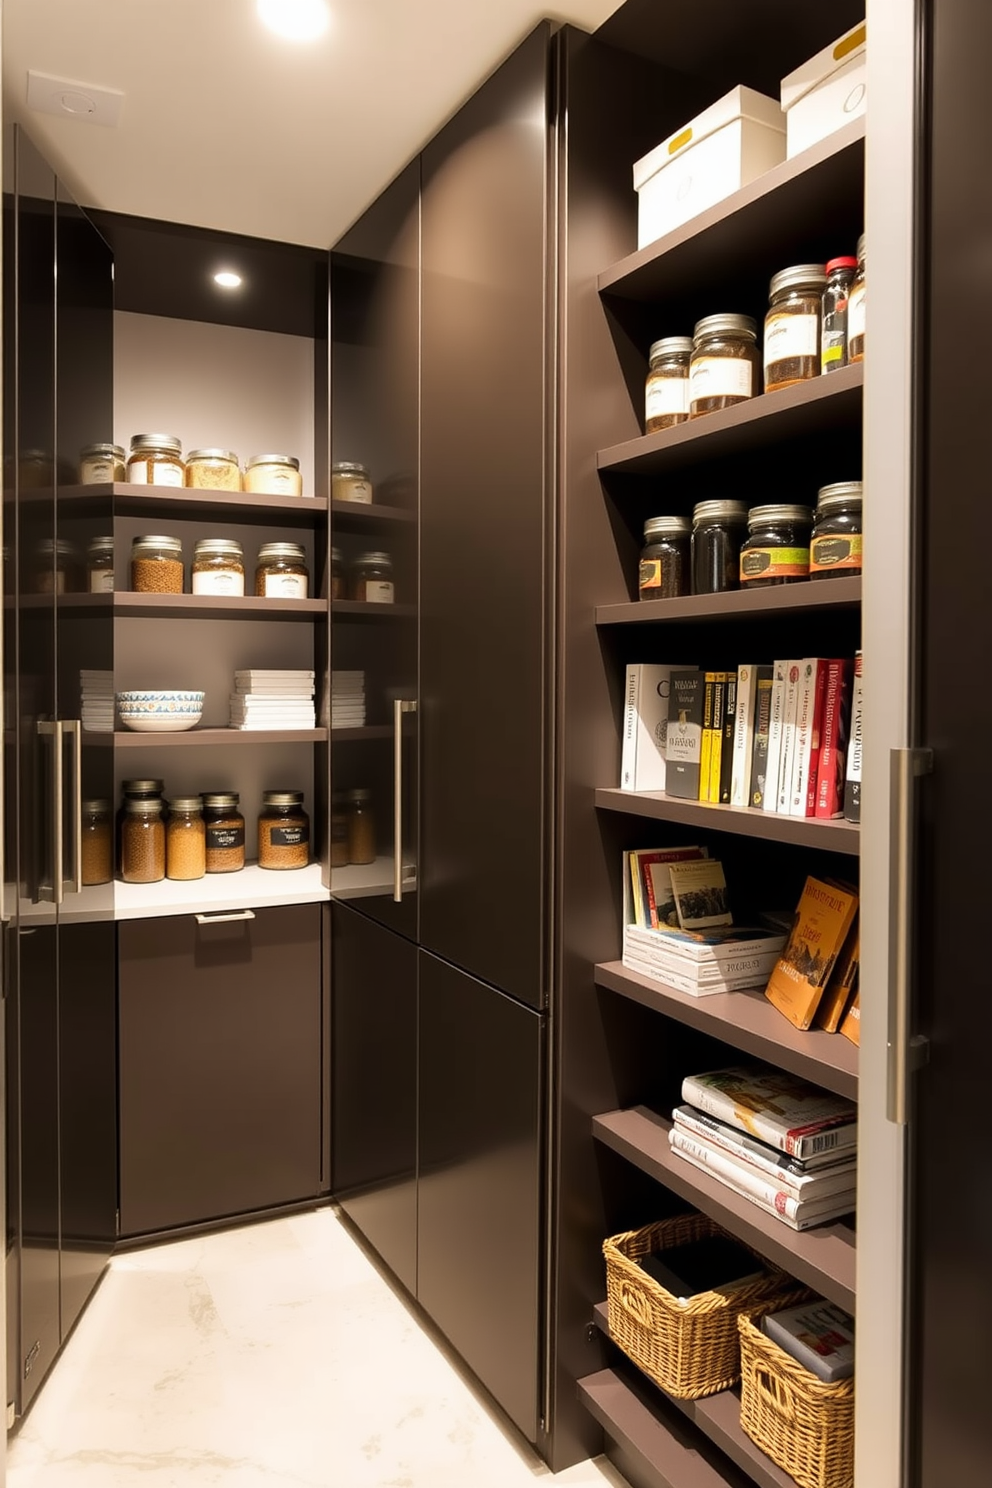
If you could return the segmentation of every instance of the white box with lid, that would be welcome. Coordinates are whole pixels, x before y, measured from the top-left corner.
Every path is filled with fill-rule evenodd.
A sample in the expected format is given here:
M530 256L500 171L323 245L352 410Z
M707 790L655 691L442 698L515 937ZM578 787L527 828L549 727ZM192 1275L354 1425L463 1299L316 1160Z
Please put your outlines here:
M785 121L779 102L742 85L724 96L642 158L633 167L634 187L638 194L638 245L641 249L738 190L786 159Z
M787 122L787 154L790 159L866 112L866 25L863 21L781 80L781 103Z

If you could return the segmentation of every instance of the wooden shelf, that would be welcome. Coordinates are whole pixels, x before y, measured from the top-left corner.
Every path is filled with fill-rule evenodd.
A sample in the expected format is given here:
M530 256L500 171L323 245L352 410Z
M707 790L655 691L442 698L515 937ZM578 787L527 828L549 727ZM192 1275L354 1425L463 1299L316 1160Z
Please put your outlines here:
M860 851L860 829L858 825L841 819L832 820L792 817L750 808L738 808L671 797L662 792L632 792L614 788L598 788L595 792L595 805L601 809L690 825L699 829L720 831L857 856Z
M172 733L166 732L140 732L119 730L112 733L83 732L82 744L106 747L138 748L270 745L292 743L325 743L329 737L327 729L242 730L227 728L207 727Z
M849 1099L858 1099L858 1048L845 1037L814 1028L804 1032L793 1027L767 1000L761 990L721 993L695 998L633 971L616 961L594 967L595 984L709 1035Z
M395 603L391 604L348 600L334 600L331 605L332 613L338 617L360 620L384 620L400 618L404 619L415 618L418 612L416 605Z
M813 435L825 437L837 429L855 427L862 416L863 365L859 364L771 393L763 393L744 402L656 433L644 435L598 452L597 465L601 473L621 472L656 475L702 461L770 448L784 441Z
M381 725L367 725L360 727L332 728L329 735L331 744L346 742L360 742L387 739L392 739L394 735L393 725L388 724Z
M114 514L152 515L167 512L176 520L208 515L236 515L244 519L266 521L270 516L281 525L285 522L308 524L319 514L328 512L327 498L278 496L202 488L152 486L127 483L59 487L58 499L70 502L75 509L82 510L87 504L105 510L107 501L112 499Z
M852 1314L855 1310L855 1235L851 1226L839 1221L798 1233L733 1191L716 1178L695 1168L672 1152L667 1136L672 1123L643 1105L631 1109L611 1112L592 1118L593 1134L598 1140L726 1228L771 1261Z
M844 577L749 590L596 606L595 614L596 626L722 621L730 619L774 619L782 614L807 613L857 608L861 604L862 582L860 577Z
M417 520L417 513L409 509L375 503L367 504L337 500L331 500L330 507L334 531L363 532L373 530L380 525L402 524L413 525Z
M312 620L328 614L328 601L324 599L288 599L253 596L211 596L187 594L173 594L155 595L130 591L119 591L110 596L95 595L80 597L101 601L106 605L110 601L114 615L142 616L155 618Z

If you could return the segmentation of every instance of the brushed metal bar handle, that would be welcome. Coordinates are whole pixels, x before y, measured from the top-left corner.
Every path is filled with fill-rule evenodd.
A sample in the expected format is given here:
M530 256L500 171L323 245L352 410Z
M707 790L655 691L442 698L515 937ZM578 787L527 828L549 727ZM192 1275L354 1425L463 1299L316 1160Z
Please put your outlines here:
M214 914L204 913L196 913L194 917L198 924L204 925L254 920L256 916L254 911L249 909L235 912L223 912Z
M402 835L403 813L402 770L402 721L404 713L416 713L417 703L413 700L394 699L393 710L394 780L393 860L394 864L393 893L393 902L402 903L403 893Z
M38 735L52 740L52 778L51 782L52 798L52 834L51 849L53 857L51 886L38 884L39 901L61 905L64 897L64 887L62 870L64 849L62 810L63 775L62 740L62 725L60 721L42 720L37 723ZM50 899L45 897L46 891L50 892Z
M907 748L890 751L890 911L886 1113L888 1121L902 1126L908 1122L910 1074L924 1061L925 1040L913 1038L910 1031L912 977L911 973L916 827L916 780L932 771L933 755L929 749Z
M73 763L72 859L73 869L73 876L65 885L67 892L78 893L82 891L82 757L81 720L67 720L62 723L63 735L69 734L73 741L72 759Z

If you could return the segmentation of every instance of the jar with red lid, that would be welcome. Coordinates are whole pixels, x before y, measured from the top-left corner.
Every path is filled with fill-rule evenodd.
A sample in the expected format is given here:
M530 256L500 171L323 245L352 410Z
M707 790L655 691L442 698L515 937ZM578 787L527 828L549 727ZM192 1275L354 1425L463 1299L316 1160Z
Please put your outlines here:
M827 278L822 300L820 357L821 374L828 374L848 365L848 299L857 268L857 258L843 255L827 262L825 270Z

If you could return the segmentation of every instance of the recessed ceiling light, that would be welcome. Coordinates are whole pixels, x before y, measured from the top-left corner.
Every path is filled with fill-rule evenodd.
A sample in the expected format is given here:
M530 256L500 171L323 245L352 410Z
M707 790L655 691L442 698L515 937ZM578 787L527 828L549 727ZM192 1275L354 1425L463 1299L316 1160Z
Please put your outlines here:
M257 11L264 24L279 35L292 40L307 41L316 39L328 28L330 17L326 0L257 0Z
M241 275L233 271L227 270L222 270L217 272L213 276L214 282L222 288L231 290L239 288L242 284L243 280Z

